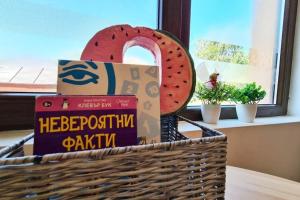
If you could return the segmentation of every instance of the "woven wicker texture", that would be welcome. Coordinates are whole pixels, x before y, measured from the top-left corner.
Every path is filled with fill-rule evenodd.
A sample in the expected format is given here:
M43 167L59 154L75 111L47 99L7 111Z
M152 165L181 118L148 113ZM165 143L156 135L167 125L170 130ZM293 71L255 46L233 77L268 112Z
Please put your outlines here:
M0 199L6 200L13 199L82 199L90 200L95 199L185 199L224 199L226 155L226 137L223 135L213 137L208 137L190 140L184 140L154 144L78 152L54 154L49 154L42 157L32 156L0 159Z

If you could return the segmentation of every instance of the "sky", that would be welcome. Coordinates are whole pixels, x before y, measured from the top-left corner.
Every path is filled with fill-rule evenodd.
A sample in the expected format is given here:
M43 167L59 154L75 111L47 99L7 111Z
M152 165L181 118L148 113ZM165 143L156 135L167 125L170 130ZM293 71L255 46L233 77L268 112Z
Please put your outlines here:
M222 42L234 44L249 48L251 43L251 37L253 6L253 0L192 0L191 13L191 30L190 36L191 44L200 38L211 40L222 41Z
M22 67L20 75L13 78L12 82L32 82L43 68L43 73L36 83L55 83L56 79L57 59L70 59L79 60L82 51L89 40L95 33L104 28L116 24L129 24L133 26L144 26L152 28L157 28L157 0L0 0L0 82L6 82L10 81L14 74ZM198 39L206 39L240 45L246 48L250 48L251 40L252 0L192 0L191 32L190 39L190 51L193 56L195 52ZM136 62L144 64L153 64L154 60L152 56L149 52L138 47L132 47L127 52L125 58L125 62Z

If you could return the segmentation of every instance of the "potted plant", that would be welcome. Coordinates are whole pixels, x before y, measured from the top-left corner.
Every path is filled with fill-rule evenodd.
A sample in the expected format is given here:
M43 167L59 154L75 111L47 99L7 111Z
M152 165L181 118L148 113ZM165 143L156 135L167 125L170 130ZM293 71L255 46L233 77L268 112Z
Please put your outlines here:
M195 98L196 98L202 101L201 109L203 120L206 123L211 123L213 124L218 122L220 116L221 108L221 103L230 99L233 87L223 82L218 81L218 73L214 73L210 75L210 79L208 82L202 83L198 82L196 86L195 94Z
M262 89L262 87L254 82L252 83L247 84L242 88L236 88L233 90L231 99L238 105L236 105L236 109L237 115L239 120L243 122L251 123L254 121L257 111L257 106L258 102L264 98L266 94L266 91Z

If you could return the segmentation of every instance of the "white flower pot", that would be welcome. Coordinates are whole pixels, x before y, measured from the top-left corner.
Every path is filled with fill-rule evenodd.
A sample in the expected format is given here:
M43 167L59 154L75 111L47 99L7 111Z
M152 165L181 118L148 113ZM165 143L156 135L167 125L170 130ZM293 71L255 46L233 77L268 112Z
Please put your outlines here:
M237 104L236 106L236 110L238 118L240 121L248 123L253 123L257 112L257 104Z
M221 107L220 105L208 104L203 104L202 106L201 104L201 109L203 120L205 123L216 124L218 122L220 115L221 111Z

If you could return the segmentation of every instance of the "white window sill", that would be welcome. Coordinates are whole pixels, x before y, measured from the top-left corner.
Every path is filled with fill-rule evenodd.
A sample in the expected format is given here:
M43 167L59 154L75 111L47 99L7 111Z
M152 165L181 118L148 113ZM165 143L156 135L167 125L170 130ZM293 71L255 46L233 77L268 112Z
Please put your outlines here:
M32 128L31 130L22 130L4 131L0 131L0 148L4 148L3 147L12 145L19 141L23 138L27 136L28 135L33 132Z
M274 125L283 124L296 123L300 123L300 117L290 116L275 116L277 117L272 117L256 118L254 122L255 123L245 123L240 121L236 119L229 119L221 120L216 124L208 124L201 121L200 121L195 122L203 126L214 129L224 129L231 128L248 127L259 126ZM178 126L179 131L183 133L192 134L200 130L199 128L195 127L195 126L183 121L179 121L179 128Z
M277 116L279 117L256 118L254 123L244 123L237 120L238 119L219 120L218 124L207 124L203 122L198 121L199 124L213 129L223 129L230 128L247 127L256 126L273 125L293 123L300 123L300 117L288 116ZM23 138L29 134L33 132L33 130L16 130L14 131L0 131L0 148L11 145L19 141ZM201 137L200 133L200 129L184 121L181 121L180 120L178 130L186 136L191 138L196 137ZM33 139L24 144L25 149L30 148L32 149Z

